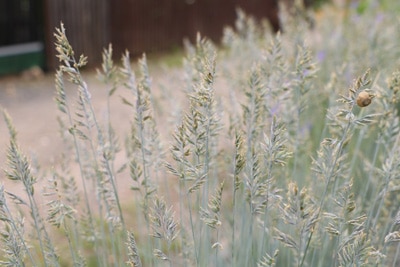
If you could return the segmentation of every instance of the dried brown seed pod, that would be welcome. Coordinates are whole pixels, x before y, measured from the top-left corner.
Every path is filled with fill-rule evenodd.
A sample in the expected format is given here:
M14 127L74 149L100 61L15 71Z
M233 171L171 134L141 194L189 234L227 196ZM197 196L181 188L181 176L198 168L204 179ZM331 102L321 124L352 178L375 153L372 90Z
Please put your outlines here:
M375 96L365 91L363 91L358 94L356 102L359 107L365 107L369 105L372 101L372 97L373 99L374 97Z

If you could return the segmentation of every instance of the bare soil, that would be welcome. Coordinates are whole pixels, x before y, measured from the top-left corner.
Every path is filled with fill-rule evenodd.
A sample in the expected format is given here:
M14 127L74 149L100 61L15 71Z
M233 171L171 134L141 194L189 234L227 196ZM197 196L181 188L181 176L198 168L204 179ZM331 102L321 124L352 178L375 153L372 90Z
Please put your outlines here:
M40 166L39 176L50 172L52 168L58 168L62 150L65 148L60 133L60 128L56 118L63 115L57 108L54 98L55 94L54 73L35 75L28 74L0 77L0 108L8 112L18 133L17 138L19 146L25 155L29 157L34 166ZM164 112L169 118L179 107L182 91L178 84L177 71L171 70L166 71L161 66L149 67L153 83L153 91L158 117L163 117ZM131 92L124 88L119 88L111 99L111 119L122 146L124 140L130 129L130 123L133 118L133 111L129 106L122 104L121 97L132 98ZM92 102L99 120L104 122L107 115L107 97L109 88L97 80L95 71L91 70L82 73L87 83L92 96ZM9 135L5 120L0 118L0 183L5 185L6 190L16 193L20 185L6 179L4 172L7 163L6 154L9 141ZM170 121L161 118L158 122L159 129L162 129L161 138L165 140L170 140L170 135L173 128ZM77 88L73 85L68 85L67 92L68 97L74 104ZM118 164L122 164L124 152L122 152ZM130 187L122 186L123 190Z

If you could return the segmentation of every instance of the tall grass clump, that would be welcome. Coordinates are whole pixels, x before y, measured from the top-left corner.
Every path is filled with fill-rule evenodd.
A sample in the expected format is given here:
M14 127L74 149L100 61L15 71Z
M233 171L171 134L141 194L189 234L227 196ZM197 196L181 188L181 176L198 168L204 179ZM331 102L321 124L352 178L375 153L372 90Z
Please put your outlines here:
M9 133L9 142L3 178L10 180L0 183L1 265L9 266L398 266L400 255L400 211L399 207L400 171L400 127L399 123L400 77L399 20L387 2L361 1L358 5L347 7L328 5L321 7L310 25L311 13L281 11L282 32L273 33L266 22L258 22L240 10L234 27L225 28L221 48L199 34L193 43L187 42L182 67L168 69L168 77L160 81L161 74L150 75L154 63L148 62L145 54L133 65L128 52L123 53L120 64L115 63L111 44L103 53L103 63L96 75L102 86L92 88L84 70L87 57L75 55L62 24L56 30L56 48L60 64L55 74L55 96L61 140L64 146L54 167L34 165L19 145L18 134L7 111L3 110L4 121ZM92 98L93 90L104 92L104 106L101 113ZM114 115L118 109L127 109L129 116L117 119ZM127 134L116 130L121 123L128 125ZM12 191L6 186L14 182ZM118 99L122 105L112 105Z

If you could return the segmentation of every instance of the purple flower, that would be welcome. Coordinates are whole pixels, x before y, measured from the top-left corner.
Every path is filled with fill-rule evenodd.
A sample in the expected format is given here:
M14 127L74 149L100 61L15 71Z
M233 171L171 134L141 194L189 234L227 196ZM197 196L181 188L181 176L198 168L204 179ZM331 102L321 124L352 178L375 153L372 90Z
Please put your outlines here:
M324 51L320 51L318 52L316 57L318 62L320 63L324 61L326 57L326 52Z
M384 18L384 14L381 13L377 14L377 15L375 19L375 22L378 24L382 22Z

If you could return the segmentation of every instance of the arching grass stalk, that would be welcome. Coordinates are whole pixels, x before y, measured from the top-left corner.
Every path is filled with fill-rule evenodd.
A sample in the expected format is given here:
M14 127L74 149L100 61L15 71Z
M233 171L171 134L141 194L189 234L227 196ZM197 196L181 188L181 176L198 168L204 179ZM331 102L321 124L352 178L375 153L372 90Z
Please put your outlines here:
M209 187L216 184L217 180L210 181L210 178L218 178L212 176L211 167L215 168L214 159L216 162L215 154L215 150L217 146L217 139L220 128L220 119L216 109L216 104L214 98L214 84L215 74L216 54L214 53L211 59L207 58L204 63L205 73L203 73L203 78L199 86L200 86L198 93L199 103L203 110L202 112L205 120L204 127L205 127L204 154L204 168L203 172L205 176L205 184L203 187L203 195L202 193L203 202L201 207L205 208L207 205L207 201L209 194ZM206 241L210 240L209 234L211 234L207 231ZM217 255L218 253L219 246L215 246ZM206 242L205 246L209 246Z
M302 129L301 120L302 115L308 106L307 99L308 99L307 95L311 89L311 85L310 80L316 77L316 67L312 60L311 51L304 45L298 45L297 49L294 74L295 78L291 81L295 83L294 93L293 97L294 99L292 103L295 103L294 107L295 109L291 115L295 114L293 124L295 125L293 135L294 133L294 156L293 169L292 176L299 174L298 173L299 158L302 152L298 150L303 146L305 139L301 140L301 133Z
M237 191L239 190L241 182L239 175L245 166L245 157L244 138L240 132L236 132L235 137L235 153L233 161L234 165L233 172L233 185L232 190L233 188L232 207L232 238L231 242L232 246L231 251L231 258L232 266L236 266L236 238L235 236L236 230L237 200L236 202L237 195Z
M195 165L194 167L188 158L191 156L193 148L189 145L187 134L186 124L182 122L182 124L177 127L173 136L175 141L170 150L172 154L173 159L178 166L176 167L166 161L165 165L169 172L175 176L179 179L180 225L181 223L182 227L185 225L183 215L184 207L183 203L187 202L187 206L189 214L190 228L194 246L195 260L197 266L199 263L199 256L198 241L195 234L195 227L193 219L192 210L192 204L191 199L190 190L188 186L188 181L194 180L194 176L196 172ZM186 239L184 235L184 231L181 231L181 235L182 247L185 247L184 240Z
M155 144L158 144L158 134L155 128L155 123L153 115L153 110L150 99L151 91L151 87L147 64L146 56L144 54L138 62L140 68L141 76L137 80L134 72L131 67L129 52L126 52L122 58L122 67L121 72L125 80L124 86L132 93L134 101L123 98L123 102L131 107L134 112L133 118L134 118L131 129L131 136L129 141L131 162L130 164L131 172L131 178L141 186L137 188L142 195L142 210L147 230L147 235L149 250L153 250L154 244L151 238L149 211L150 200L157 189L153 184L150 176L154 173L152 168L155 164L157 154L153 155L158 148ZM151 256L151 262L155 259Z
M78 163L82 186L83 186L84 200L85 205L88 219L89 223L89 230L91 233L91 238L93 242L98 262L105 262L105 257L102 261L100 257L105 254L99 253L99 243L97 242L98 238L96 232L96 228L93 219L92 209L89 200L88 190L86 182L86 175L84 170L83 161L81 157L81 148L76 134L72 131L74 124L69 105L68 100L65 93L65 89L63 79L63 72L60 68L55 74L56 94L55 100L58 106L59 110L67 115L69 126L69 130L72 136L76 160ZM104 241L103 244L104 247Z
M262 145L264 157L265 172L266 172L264 184L265 184L265 197L263 221L263 228L262 241L261 246L260 255L265 254L266 233L266 229L268 226L268 214L269 208L273 203L274 199L278 198L272 190L274 186L273 181L273 167L276 165L285 166L287 161L293 154L287 150L286 144L287 140L285 136L286 132L286 128L284 124L278 119L274 116L271 123L269 135L264 134L264 141Z
M96 151L92 139L90 142L94 159L96 159L99 152L100 161L105 169L107 175L112 186L113 192L112 192L116 200L116 204L118 209L118 216L123 229L125 229L125 225L118 194L115 183L115 179L105 147L105 140L102 131L95 114L91 100L91 96L86 83L81 74L79 69L85 65L86 65L86 58L82 56L80 57L79 61L76 61L74 54L66 36L63 24L61 24L61 28L57 30L56 37L59 43L57 50L59 53L58 57L59 57L64 66L59 67L62 71L67 73L70 77L70 81L78 86L79 92L79 99L82 110L84 112L84 116L87 121L87 125L83 124L90 129L92 122L95 127L98 141L101 151ZM63 46L67 46L64 50L63 52ZM99 170L98 165L95 169ZM69 55L67 54L70 49ZM95 164L97 165L97 160Z
M196 261L196 265L199 266L201 261L200 258L200 245L201 245L198 239L195 234L196 226L195 228L195 223L193 217L193 210L192 212L193 207L190 193L188 192L189 190L187 183L185 180L183 180L184 196L186 196L186 199L188 203L189 218L190 222L190 227L193 241L194 245L195 255Z
M264 101L266 94L266 89L261 79L260 65L253 65L249 73L245 94L248 102L243 106L243 120L245 125L246 141L246 158L244 183L246 191L246 199L248 202L250 208L249 213L250 218L243 216L242 219L242 225L248 226L248 232L247 234L249 237L246 241L251 243L244 247L248 248L244 262L250 264L249 257L255 258L254 251L254 241L253 232L254 216L261 211L258 208L263 207L264 197L260 194L264 192L263 188L264 184L259 155L260 148L257 146L259 139L262 134L265 124L266 112Z
M104 137L97 120L90 98L90 94L88 90L86 82L84 81L79 69L86 64L86 58L82 56L76 61L73 50L68 41L63 24L62 23L60 29L56 29L57 33L55 35L58 44L56 48L59 54L57 56L63 64L60 68L60 71L67 73L71 82L78 86L79 107L81 110L77 113L78 119L77 124L84 127L90 134L93 125L97 133L97 139L100 151L96 150L93 140L87 136L73 123L71 130L75 134L79 134L83 139L88 140L94 163L94 167L97 178L97 185L102 188L100 197L104 202L107 214L108 225L114 260L116 265L121 258L119 254L121 250L115 240L115 235L114 231L115 227L114 223L118 220L124 230L125 225L115 182L115 178L111 168L109 154L106 150ZM118 212L117 216L112 215L112 205L116 205ZM107 184L111 184L112 190L106 188Z
M342 154L344 143L348 138L348 135L350 132L351 121L349 121L346 126L344 130L340 140L338 144L333 143L329 142L332 140L327 140L321 143L322 147L329 147L333 146L333 150L334 154L333 160L326 173L328 175L324 175L325 181L325 185L318 208L317 215L317 219L319 218L324 206L325 202L327 198L327 193L332 180L336 178L336 171L338 167L338 162ZM301 255L301 260L299 266L302 267L304 263L306 257L310 242L312 238L314 231L312 231L309 235L306 242L306 246L302 256ZM326 148L329 150L331 148ZM351 108L350 111L351 113Z
M208 226L216 231L215 240L211 246L211 248L215 250L215 261L213 265L219 266L219 262L218 253L222 246L219 240L219 228L221 227L222 223L220 214L221 210L222 200L222 196L224 185L223 181L216 189L214 195L209 199L208 203L207 208L200 208L200 219Z
M367 228L374 229L378 221L384 202L386 195L389 190L390 183L395 177L399 175L398 171L399 165L399 160L400 156L398 147L400 140L400 135L398 135L395 141L384 165L385 174L383 178L383 185L380 191L378 191L373 207L376 207L376 209L372 208L370 210L367 223ZM373 216L374 211L375 215ZM378 203L378 205L375 204Z
M106 115L107 127L108 148L107 149L111 159L114 159L116 153L119 149L112 124L111 119L111 97L116 91L118 87L120 80L118 69L114 65L113 58L112 60L113 54L112 46L110 43L108 49L104 49L102 55L102 60L101 71L97 69L97 75L99 80L108 86L109 86L107 94L107 111ZM115 165L111 164L111 172L114 173L114 166ZM114 182L117 183L117 180Z
M26 205L29 209L30 214L33 220L33 223L42 256L44 260L44 266L59 266L58 257L55 251L55 248L50 240L48 233L39 212L39 208L34 197L34 186L37 182L37 178L33 174L27 158L20 150L17 144L16 131L8 114L4 110L3 113L10 135L10 142L7 154L8 164L9 170L4 171L7 178L13 181L21 182L28 198L28 203L15 195L15 199L18 203Z
M369 69L362 76L358 78L350 88L348 96L341 96L339 101L347 105L347 109L340 109L337 114L332 115L331 119L335 128L344 130L339 132L339 138L327 138L321 143L321 147L318 155L318 159L314 161L314 171L324 179L325 184L318 207L317 216L317 221L324 208L325 202L328 198L328 191L332 182L336 182L339 170L345 158L343 155L345 146L349 140L355 125L360 125L370 123L373 115L368 115L356 120L354 113L353 112L354 107L356 104L356 99L358 95L364 88L370 84L369 75ZM298 266L303 266L314 231L312 231L309 235L307 239L305 248Z
M397 246L395 255L394 256L392 264L392 267L396 267L397 265L397 259L399 259L400 253L400 242Z
M214 46L206 39L202 39L198 34L195 47L188 44L188 55L185 62L185 70L187 74L188 82L187 95L189 99L189 110L183 115L183 122L187 131L187 138L192 148L193 156L190 164L193 165L194 181L192 185L188 188L188 193L196 193L197 200L195 207L206 209L210 185L216 184L217 180L209 180L216 165L212 165L216 150L218 133L220 129L220 118L218 114L214 97L214 87L216 60L216 52ZM202 233L198 238L199 242L199 260L201 261L209 258L209 247L210 233L208 228L203 232L203 224L198 224L197 232Z
M75 214L76 210L67 203L63 201L63 197L60 190L58 186L65 187L65 183L58 181L59 176L54 175L49 181L49 185L46 189L45 196L54 196L54 199L47 203L48 209L48 214L46 220L52 225L62 230L62 231L68 242L68 246L70 251L70 255L75 266L76 265L80 265L84 263L78 254L80 240L78 239L75 240L75 245L72 240L71 235L75 234L76 239L76 226L73 230L69 226L69 221L76 222Z
M399 152L397 148L399 142L399 135L400 129L398 111L398 105L399 101L398 97L400 86L400 71L394 71L388 81L389 90L382 92L382 103L384 111L378 127L382 130L378 134L373 159L370 165L376 168L376 163L378 155L378 149L382 147L383 151L387 153L384 158L381 169L379 172L381 182L383 179L382 187L374 188L374 189L371 195L376 195L375 199L370 210L366 225L367 229L374 229L380 214L385 197L389 189L389 183L395 179L396 179L397 175ZM372 183L373 173L370 172L366 191L364 196L365 198ZM372 215L375 211L375 217Z
M172 243L178 235L179 231L179 225L175 222L174 218L174 214L172 211L172 207L167 208L165 201L161 199L156 196L153 203L152 207L150 209L150 220L152 227L153 231L152 236L166 242L166 253L163 252L164 248L156 249L154 250L154 254L159 258L165 261L165 260L169 262L169 266L172 267L173 265L172 263L173 261L171 257L171 247Z
M37 266L37 264L33 257L33 256L29 249L28 245L25 240L23 234L23 229L21 229L22 224L20 222L21 226L17 225L16 220L13 216L7 204L4 187L3 184L0 184L0 219L3 223L12 226L7 229L6 227L5 233L2 234L2 239L4 239L6 243L3 248L4 253L8 247L8 250L14 252L13 255L8 254L8 257L11 257L10 262L15 262L20 266L24 266L24 254L28 255L30 261L33 266ZM1 264L7 264L4 260ZM20 249L22 243L23 250ZM18 251L20 253L14 253ZM14 246L18 246L17 248Z

